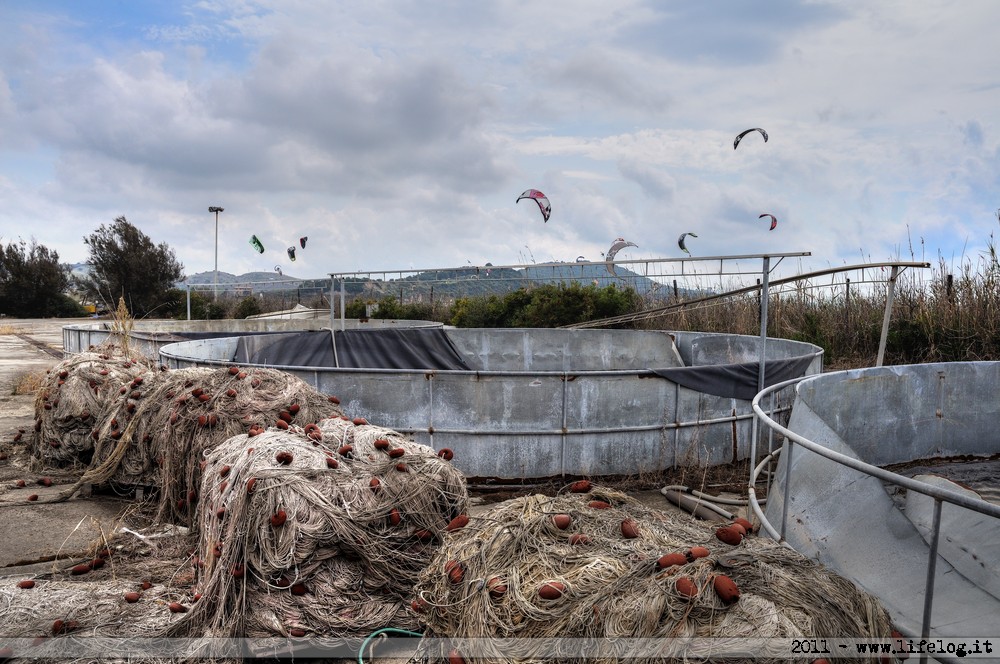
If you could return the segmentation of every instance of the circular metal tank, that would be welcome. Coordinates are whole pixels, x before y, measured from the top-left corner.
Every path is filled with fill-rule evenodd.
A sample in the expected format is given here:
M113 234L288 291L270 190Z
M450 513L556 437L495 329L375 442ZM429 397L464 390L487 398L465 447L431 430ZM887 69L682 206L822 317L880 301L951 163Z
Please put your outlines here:
M413 370L267 365L296 375L323 392L338 396L346 413L398 431L437 449L452 448L456 464L468 477L513 480L559 476L626 476L678 467L722 464L745 459L749 453L752 416L749 399L710 394L661 377L654 369L733 367L742 363L758 363L759 337L691 332L547 329L442 329L471 370ZM233 364L239 342L237 337L185 341L162 346L160 360L171 368ZM822 371L822 349L811 344L781 339L766 340L767 362L798 359L806 375ZM788 408L780 394L775 409Z

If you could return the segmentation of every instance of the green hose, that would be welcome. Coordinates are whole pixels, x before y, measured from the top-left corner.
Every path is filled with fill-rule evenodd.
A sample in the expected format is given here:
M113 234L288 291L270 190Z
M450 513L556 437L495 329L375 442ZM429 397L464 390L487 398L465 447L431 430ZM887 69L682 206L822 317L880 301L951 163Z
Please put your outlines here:
M364 664L363 653L368 646L372 639L384 633L391 633L410 636L422 637L424 634L402 629L389 627L379 629L372 633L363 641L358 654L358 664Z

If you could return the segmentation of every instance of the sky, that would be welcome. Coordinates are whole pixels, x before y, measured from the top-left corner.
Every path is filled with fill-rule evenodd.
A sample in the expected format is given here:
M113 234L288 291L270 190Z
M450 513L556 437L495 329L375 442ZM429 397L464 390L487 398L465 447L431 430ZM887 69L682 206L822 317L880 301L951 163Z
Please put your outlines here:
M784 264L792 272L873 261L924 260L952 268L979 260L1000 224L1000 70L996 44L1000 5L996 0L770 1L604 0L355 1L265 0L0 0L0 242L34 241L59 253L61 263L86 262L90 253L82 239L122 215L155 242L169 244L188 276L215 268L235 274L281 268L284 274L308 279L336 272L599 259L618 236L637 244L618 254L626 259L683 257L677 238L683 232L693 256L810 252ZM544 223L536 204L516 197L530 187L543 191L551 201L552 217ZM769 141L754 131L733 149L736 134L753 126L766 129ZM260 255L248 243L254 234L266 248ZM217 225L209 206L224 207ZM773 232L762 212L779 219Z

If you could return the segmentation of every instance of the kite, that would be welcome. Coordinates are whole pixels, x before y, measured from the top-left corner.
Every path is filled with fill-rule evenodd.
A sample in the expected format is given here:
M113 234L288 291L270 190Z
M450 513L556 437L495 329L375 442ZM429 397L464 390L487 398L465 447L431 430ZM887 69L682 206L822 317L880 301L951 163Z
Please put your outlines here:
M249 242L258 253L262 254L264 251L264 247L262 243L256 235L252 235Z
M771 221L769 230L773 231L777 225L777 221L776 217L772 214L766 213L762 213L758 218L770 217Z
M551 213L551 206L548 198L541 191L534 189L529 189L524 192L517 198L516 203L525 198L534 200L538 205L543 217L543 221L547 222Z
M749 133L755 131L760 132L763 137L764 142L767 142L768 139L768 135L764 129L760 128L751 128L744 131L737 135L734 141L734 150L736 149L740 142L743 137Z
M299 238L299 243L302 249L305 249L308 238L307 235L303 237Z
M279 276L283 276L283 274L282 270L280 266L276 265L274 268L275 272L277 272Z
M296 259L295 254L295 248L294 246L290 246L287 250L287 253L290 259L293 263Z
M678 244L679 248L689 255L691 255L685 244L685 237L689 236L697 238L697 234L692 232L688 232L680 235L678 240Z
M624 240L624 238L616 238L606 254L606 266L608 270L612 275L617 276L613 262L612 262L616 254L621 250L627 247L638 247L638 245L632 242Z

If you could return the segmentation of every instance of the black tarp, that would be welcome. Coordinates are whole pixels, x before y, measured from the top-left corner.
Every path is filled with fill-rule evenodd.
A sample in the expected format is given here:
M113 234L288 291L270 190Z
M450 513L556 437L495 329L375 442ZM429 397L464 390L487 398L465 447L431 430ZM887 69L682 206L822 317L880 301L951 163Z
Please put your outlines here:
M727 398L750 400L758 393L759 362L755 362L689 367L651 369L654 373L670 381L699 392ZM768 387L777 383L804 375L816 355L809 355L799 357L766 361L764 373L764 386Z
M279 334L266 337L240 337L234 361L242 363L295 366L392 369L441 370L466 370L470 369L442 328L399 328L389 329L319 331Z

